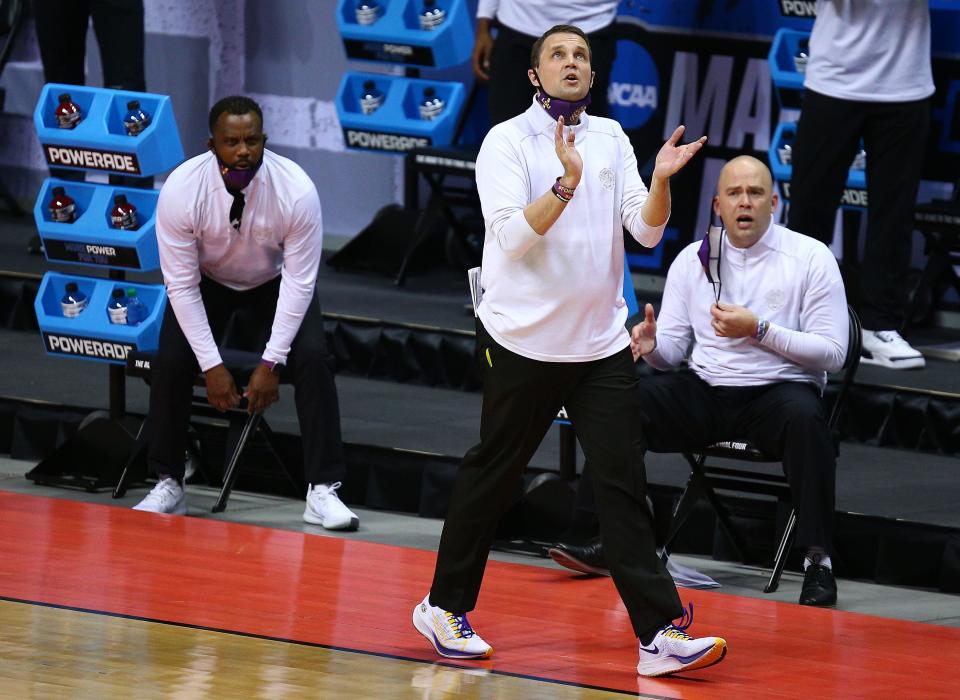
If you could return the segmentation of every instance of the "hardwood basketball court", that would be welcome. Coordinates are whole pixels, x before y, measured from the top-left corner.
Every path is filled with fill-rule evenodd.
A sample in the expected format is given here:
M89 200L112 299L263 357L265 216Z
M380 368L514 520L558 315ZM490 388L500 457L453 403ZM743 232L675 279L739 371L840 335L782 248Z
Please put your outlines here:
M491 561L473 624L496 649L493 659L473 662L440 661L410 623L411 608L424 596L433 570L433 552L196 518L164 516L84 503L0 491L0 697L104 697L595 698L634 695L661 698L771 697L952 697L960 683L960 629L733 596L711 591L681 591L682 600L695 603L694 633L724 635L730 650L723 664L686 676L650 680L635 676L637 650L625 612L609 579L578 579L551 569Z

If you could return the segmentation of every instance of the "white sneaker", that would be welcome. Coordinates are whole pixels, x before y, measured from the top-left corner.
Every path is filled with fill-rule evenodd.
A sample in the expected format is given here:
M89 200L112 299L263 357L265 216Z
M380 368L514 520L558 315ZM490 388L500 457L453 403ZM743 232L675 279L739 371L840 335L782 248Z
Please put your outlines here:
M321 526L331 530L357 530L359 523L359 517L346 507L336 494L336 490L341 486L341 482L336 482L332 484L319 484L308 488L303 520L308 523Z
M155 487L132 509L136 510L166 514L185 515L187 511L184 489L176 478L165 478L157 483Z
M923 355L915 349L896 331L890 330L872 331L864 329L862 333L862 342L861 363L878 365L893 369L923 368L926 364Z
M683 671L691 671L704 668L718 663L725 657L727 649L725 640L717 637L692 638L684 631L692 624L693 616L693 603L685 612L679 625L670 624L659 630L649 646L639 645L638 675L651 677L667 675Z
M431 642L437 653L444 657L465 659L474 658L489 658L493 653L493 648L482 639L472 628L467 620L466 614L457 615L430 604L429 594L413 610L413 623L416 629Z

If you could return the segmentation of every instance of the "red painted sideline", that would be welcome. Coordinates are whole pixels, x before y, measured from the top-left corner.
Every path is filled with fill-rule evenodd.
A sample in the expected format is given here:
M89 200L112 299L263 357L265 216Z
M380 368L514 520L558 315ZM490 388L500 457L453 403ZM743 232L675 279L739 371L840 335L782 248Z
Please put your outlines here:
M159 516L113 507L0 492L0 595L9 597L433 661L435 657L425 640L412 627L409 615L430 584L435 555L431 552L188 517ZM696 604L695 633L724 635L731 650L721 665L681 678L650 680L635 676L636 647L625 612L609 579L580 580L548 568L490 562L478 611L471 615L471 622L496 649L494 659L463 665L667 697L948 697L960 686L960 630L700 591L683 591L682 598Z

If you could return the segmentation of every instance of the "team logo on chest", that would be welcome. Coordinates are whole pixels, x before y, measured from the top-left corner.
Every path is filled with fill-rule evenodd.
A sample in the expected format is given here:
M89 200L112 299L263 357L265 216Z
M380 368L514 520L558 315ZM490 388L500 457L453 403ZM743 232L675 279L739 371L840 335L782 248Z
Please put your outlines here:
M786 299L786 296L782 289L774 289L767 292L765 296L765 301L768 309L772 311L777 311L784 307Z
M613 171L609 168L603 168L599 174L599 180L602 186L606 190L613 190L616 179Z

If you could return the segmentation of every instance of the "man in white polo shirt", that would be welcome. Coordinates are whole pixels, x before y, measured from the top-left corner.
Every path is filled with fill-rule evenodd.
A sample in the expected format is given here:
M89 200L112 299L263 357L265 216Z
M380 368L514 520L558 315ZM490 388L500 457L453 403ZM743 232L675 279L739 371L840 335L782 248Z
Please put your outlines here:
M803 103L793 150L789 227L829 244L833 237L835 217L852 161L862 138L866 155L866 180L868 195L867 228L857 290L850 289L863 323L862 362L894 369L922 368L925 364L923 356L897 332L906 325L907 281L911 257L915 207L930 117L930 97L934 92L930 55L930 15L927 0L884 0L878 3L861 0L817 0L817 17L810 40L810 53L805 74Z
M148 463L158 475L158 484L135 508L139 510L180 514L187 512L183 482L187 432L193 381L201 370L205 376L208 402L220 412L240 405L241 392L221 358L218 346L235 311L240 311L248 334L269 333L260 362L243 393L250 412L261 412L279 399L279 371L283 365L291 377L301 434L308 491L303 520L330 529L355 529L360 521L335 494L345 469L337 396L315 287L322 246L321 204L314 184L297 164L265 148L262 111L251 98L236 96L218 100L209 113L209 151L184 162L169 175L159 195L156 230L161 266L169 300L162 325L157 355L153 362L149 417Z
M523 471L562 405L566 408L587 456L595 466L601 527L611 548L612 574L640 643L638 674L656 676L704 668L720 661L726 653L726 641L717 637L692 638L685 632L693 618L685 614L671 577L657 557L650 514L645 505L644 440L636 430L638 410L623 295L623 228L648 248L659 242L670 211L669 179L701 148L704 139L678 147L683 128L678 128L657 155L649 191L640 178L633 148L619 124L606 118L591 117L584 111L593 77L587 36L577 27L562 25L549 29L533 46L528 76L535 92L531 106L523 113L490 129L477 159L476 179L486 226L477 330L477 353L485 379L479 443L468 452L459 468L442 534L434 578L429 594L414 608L413 623L443 657L486 658L493 650L470 626L465 614L474 608L497 523L517 492Z
M799 600L802 605L834 605L838 594L830 560L835 497L835 449L821 398L827 373L841 369L848 347L848 316L845 293L837 262L825 244L772 222L777 199L769 169L754 157L742 156L727 162L720 174L713 208L724 224L719 253L719 286L705 276L701 242L694 242L681 251L669 268L659 318L654 318L653 307L647 303L644 321L632 328L633 353L658 370L673 369L689 357L685 370L640 379L637 385L642 417L636 428L645 432L650 449L657 452L684 452L726 440L748 440L765 451L781 456L798 516L796 546L805 551L805 577ZM611 556L604 537L583 545L560 544L549 552L557 561L576 570L600 573ZM577 507L590 511L591 464L580 482Z

